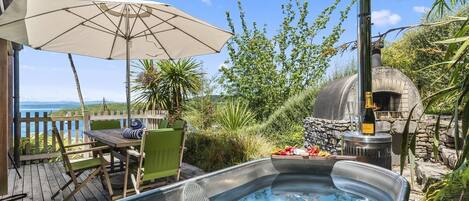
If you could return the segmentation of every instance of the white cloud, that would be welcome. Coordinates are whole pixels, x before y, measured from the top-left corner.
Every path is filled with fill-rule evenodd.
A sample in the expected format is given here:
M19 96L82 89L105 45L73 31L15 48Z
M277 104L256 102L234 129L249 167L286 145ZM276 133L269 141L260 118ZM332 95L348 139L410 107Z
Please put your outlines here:
M424 14L428 12L430 9L430 8L423 6L414 6L413 9L415 12Z
M203 3L209 6L213 5L212 4L212 1L210 0L201 0Z
M401 21L401 16L395 13L393 13L389 10L381 10L377 11L373 11L372 14L372 23L375 25L380 26L395 25Z

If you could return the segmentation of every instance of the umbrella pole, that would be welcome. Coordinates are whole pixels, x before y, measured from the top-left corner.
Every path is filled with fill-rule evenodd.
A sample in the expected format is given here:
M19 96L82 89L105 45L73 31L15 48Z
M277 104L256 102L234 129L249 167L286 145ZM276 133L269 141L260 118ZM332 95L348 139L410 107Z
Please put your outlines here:
M126 14L126 36L127 34L126 41L126 84L127 112L127 126L130 127L131 123L131 103L130 74L130 40L129 19L129 11L127 7L125 8Z
M126 40L126 85L127 111L127 125L130 126L131 124L131 103L130 80L130 61L129 44L129 40Z

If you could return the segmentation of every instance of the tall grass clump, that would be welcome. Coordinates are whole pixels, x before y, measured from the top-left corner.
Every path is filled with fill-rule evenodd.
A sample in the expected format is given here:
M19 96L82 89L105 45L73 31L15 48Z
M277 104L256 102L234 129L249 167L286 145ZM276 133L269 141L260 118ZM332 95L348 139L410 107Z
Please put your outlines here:
M217 123L224 129L228 131L236 131L244 127L249 126L253 124L255 120L255 115L250 110L247 105L239 101L228 101L219 111L217 117Z
M184 161L194 165L208 172L214 171L252 160L261 158L268 157L273 146L270 142L261 136L257 135L247 135L242 133L223 131L217 129L215 130L207 130L189 134L185 145L187 148L187 154L184 154Z

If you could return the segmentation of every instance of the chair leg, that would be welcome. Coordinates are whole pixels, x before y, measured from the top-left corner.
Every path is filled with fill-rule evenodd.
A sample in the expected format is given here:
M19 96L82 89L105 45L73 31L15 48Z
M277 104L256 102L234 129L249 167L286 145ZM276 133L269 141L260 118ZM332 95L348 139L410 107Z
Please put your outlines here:
M139 185L136 180L134 174L131 174L131 178L134 188L134 189L136 193L137 194L141 193L140 192L139 189Z
M109 175L107 171L106 167L104 163L101 164L101 169L104 175L104 176L106 183L109 194L112 199L113 193L113 192L110 180Z
M177 183L180 179L180 174L181 170L179 167L176 177L176 181Z
M125 168L124 185L123 196L125 199L127 192L128 179L129 169L129 165L130 155L128 154L126 155Z
M92 179L100 172L100 170L98 167L96 170L92 172L92 174L87 177L82 183L77 186L75 186L74 190L68 195L65 197L64 201L67 201L75 194Z
M57 192L52 195L51 199L53 199L62 191L70 185L73 181L71 178L67 183L60 187L60 188Z

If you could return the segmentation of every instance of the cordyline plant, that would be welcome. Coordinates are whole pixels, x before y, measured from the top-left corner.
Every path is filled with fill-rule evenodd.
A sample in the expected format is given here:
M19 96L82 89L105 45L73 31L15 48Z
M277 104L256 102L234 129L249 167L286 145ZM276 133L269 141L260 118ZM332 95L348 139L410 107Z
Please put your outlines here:
M333 26L330 33L324 33L333 13L337 10L340 0L335 0L330 6L326 8L313 20L309 19L308 1L298 0L291 0L282 6L283 21L277 34L269 38L265 27L260 29L255 22L249 27L240 1L238 1L241 21L241 30L236 30L230 12L226 14L229 26L235 35L228 43L229 58L221 69L222 75L220 81L226 91L230 95L241 98L247 101L250 109L254 111L258 120L265 119L290 97L295 95L307 88L317 85L325 73L331 59L336 53L335 45L344 31L343 23L356 0L347 1L347 5L340 13L339 19Z
M449 45L445 57L446 61L432 65L446 68L450 78L447 87L426 98L427 107L439 100L445 99L454 101L447 103L453 105L453 114L452 118L456 152L458 159L454 170L441 181L434 184L427 189L426 200L469 200L469 170L468 166L469 156L469 60L468 56L469 48L469 17L452 17L455 18L460 18L465 21L459 30L453 37L446 40L436 42L436 43ZM401 159L401 175L405 165L406 157L410 160L411 169L413 170L415 166L415 162L414 158L415 152L416 137L415 132L409 132L409 125L413 110L413 108L404 128ZM445 10L465 4L466 0L436 0L434 4L431 12L437 12L443 14ZM434 153L437 158L438 152L439 136L435 136ZM439 135L440 119L438 116L435 135ZM462 129L458 128L460 119L462 123ZM461 143L464 146L460 147Z
M169 60L154 61L152 60L140 60L133 65L134 69L133 76L134 76L133 83L134 100L133 101L136 106L146 110L167 109L169 110L172 119L177 119L181 118L181 113L183 104L187 99L188 97L197 93L201 90L203 74L200 70L202 63L191 58L173 61Z

